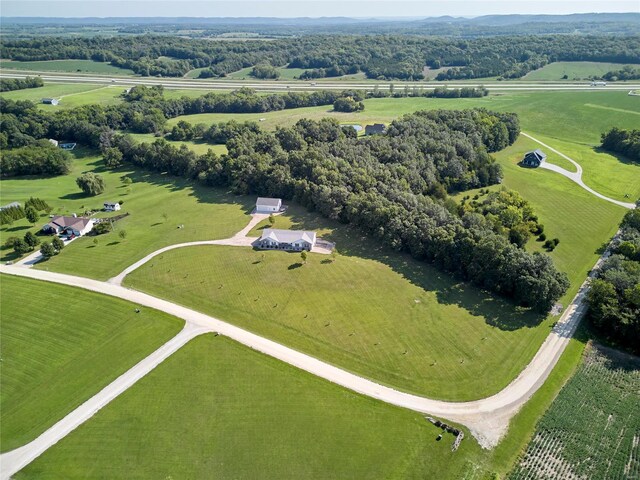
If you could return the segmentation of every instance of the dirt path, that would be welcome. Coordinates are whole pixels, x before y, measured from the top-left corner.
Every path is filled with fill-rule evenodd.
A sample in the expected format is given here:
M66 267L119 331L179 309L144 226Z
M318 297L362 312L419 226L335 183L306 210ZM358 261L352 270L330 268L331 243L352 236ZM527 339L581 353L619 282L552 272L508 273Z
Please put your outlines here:
M51 447L93 416L100 410L150 372L167 358L193 338L199 335L211 331L207 328L187 323L181 332L140 362L130 369L48 429L34 440L23 446L9 452L0 455L0 479L4 480L9 478L34 460Z
M582 179L583 170L580 164L569 157L550 146L533 137L525 132L521 132L521 134L560 156L573 164L577 170L576 172L570 172L561 167L546 161L541 164L540 167L560 174L568 178L579 185L584 189L588 191L592 194L604 200L629 209L634 209L636 204L616 200L602 195L586 185Z

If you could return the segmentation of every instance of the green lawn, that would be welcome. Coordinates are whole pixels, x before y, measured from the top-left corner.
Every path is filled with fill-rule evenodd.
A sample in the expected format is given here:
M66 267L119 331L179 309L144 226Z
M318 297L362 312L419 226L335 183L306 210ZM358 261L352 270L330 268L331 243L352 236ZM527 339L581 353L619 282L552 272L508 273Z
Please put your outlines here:
M60 60L38 61L14 61L2 60L0 63L0 68L5 69L50 72L85 73L124 75L133 75L132 70L117 67L105 62L97 62L90 60Z
M522 80L541 81L556 81L563 80L564 75L568 76L567 81L576 80L588 79L592 77L600 77L610 71L615 71L620 70L625 66L624 64L600 62L553 62L539 69L533 71L524 76ZM635 68L639 65L633 65Z
M477 468L471 465L486 456L474 442L465 439L457 452L451 452L452 435L447 433L439 443L436 438L442 431L429 423L420 415L355 394L223 338L209 334L193 340L95 416L16 475L15 479L40 478L58 478L62 471L66 479L98 479L134 477L139 479L180 478L252 479L259 478L297 479L392 479L459 478Z
M3 275L0 282L2 305L0 312L0 331L2 339L2 374L0 378L0 425L2 452L21 446L34 438L179 332L183 322L166 314L149 309L143 309L139 314L135 313L133 304L97 294L60 285Z
M217 144L210 144L199 141L173 141L166 139L169 143L177 147L183 144L199 155L207 153L209 149L219 155L227 153L227 149L225 145ZM158 137L155 137L154 134L137 134L129 134L136 140L144 142L154 142Z
M251 198L234 196L221 190L204 187L179 178L142 172L126 167L114 171L105 169L101 157L88 150L76 149L72 172L68 175L48 178L15 178L2 180L2 202L25 201L32 195L42 198L52 206L55 214L81 213L90 208L99 209L105 201L124 201L121 212L131 214L116 223L116 231L97 237L99 244L93 244L94 237L83 237L68 245L61 254L39 265L38 268L85 276L105 280L115 275L148 253L167 245L190 241L229 237L246 225L248 219L246 215L255 200ZM94 197L84 196L75 183L76 176L85 171L94 171L103 176L107 187L104 193ZM0 228L0 242L9 236L22 236L30 229L36 233L48 220L45 214L33 227L24 220ZM3 249L0 261L15 260L12 251ZM135 182L128 186L123 183L123 178L128 176ZM119 230L127 231L126 239L119 238Z

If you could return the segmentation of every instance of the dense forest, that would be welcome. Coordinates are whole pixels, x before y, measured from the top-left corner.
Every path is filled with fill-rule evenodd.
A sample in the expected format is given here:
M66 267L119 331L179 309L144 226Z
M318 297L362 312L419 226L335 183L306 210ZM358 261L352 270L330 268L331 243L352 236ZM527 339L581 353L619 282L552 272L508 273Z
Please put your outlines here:
M145 76L182 76L193 68L206 68L201 75L220 77L247 67L259 66L252 72L255 76L270 78L275 75L274 66L305 69L304 78L311 78L315 75L334 76L364 72L368 78L384 80L389 79L417 80L425 78L425 65L433 69L452 67L436 75L440 80L489 77L517 78L552 61L601 61L621 63L640 63L640 36L574 36L558 35L491 37L468 39L399 35L309 36L262 41L206 41L176 37L143 35L137 36L73 38L63 37L47 37L30 40L3 39L0 45L1 58L20 60L89 59L109 63Z
M2 177L8 177L24 175L37 175L52 176L65 174L70 171L70 156L68 152L57 147L45 140L40 140L34 144L14 149L3 150L0 160L0 171Z
M635 162L640 162L640 130L626 130L613 127L613 128L601 136L602 148L611 152L620 154Z
M620 236L614 248L614 253L608 258L597 272L588 295L589 310L588 314L591 322L598 332L610 340L629 349L635 353L640 355L640 210L628 211L622 223Z
M519 127L516 116L481 110L418 112L395 121L389 126L385 135L359 139L332 119L316 121L301 120L291 128L279 128L274 132L266 132L249 125L239 126L227 141L228 155L219 156L211 152L199 156L183 145L178 149L161 138L152 143L136 143L129 136L116 134L103 139L102 149L120 149L123 161L149 169L195 179L209 185L231 187L235 193L274 196L290 199L329 218L353 225L392 248L404 251L474 284L513 299L519 303L544 312L567 290L567 276L556 270L548 256L538 253L531 254L512 241L507 227L510 217L505 214L505 228L497 234L495 220L476 212L459 213L459 206L446 195L450 192L500 183L502 172L489 153L504 148L517 138ZM527 215L527 221L539 228L532 215Z
M18 90L30 88L35 88L42 87L44 84L43 80L39 77L27 77L23 79L0 78L0 92Z

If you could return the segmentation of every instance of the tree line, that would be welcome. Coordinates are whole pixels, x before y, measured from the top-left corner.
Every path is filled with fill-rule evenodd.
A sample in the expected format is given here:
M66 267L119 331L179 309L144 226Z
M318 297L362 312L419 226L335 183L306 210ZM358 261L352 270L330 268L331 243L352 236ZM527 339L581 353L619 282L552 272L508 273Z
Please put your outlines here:
M31 88L35 88L42 87L44 84L43 80L39 77L27 77L23 79L1 78L0 81L0 92L11 91Z
M167 119L200 113L262 113L270 111L332 104L341 97L352 97L357 94L352 91L289 92L285 94L258 95L254 90L243 88L227 94L210 93L196 98L184 97L173 99L164 99L162 87L137 86L123 94L125 100L122 104L106 106L96 105L87 105L55 112L44 112L38 109L34 103L29 101L17 101L0 98L0 148L17 148L32 144L38 139L49 138L78 142L93 147L100 147L100 137L105 131L118 130L128 130L139 133L159 133L164 131Z
M620 236L616 244L613 248L613 253L596 272L596 277L591 283L591 287L587 297L589 307L588 314L589 319L597 332L619 345L623 346L635 353L640 355L640 210L636 209L628 212L623 219Z
M555 61L598 61L620 63L640 63L640 36L581 35L507 36L476 38L456 38L392 35L317 35L261 41L205 41L174 36L141 35L90 38L51 37L21 40L3 39L0 45L4 58L26 61L64 59L90 59L129 69L140 75L179 77L196 68L204 68L201 77L222 77L247 67L255 67L252 72L257 78L273 78L278 75L275 66L304 69L303 79L338 76L363 72L371 79L388 80L392 79L421 80L425 78L424 66L434 69L451 67L435 77L440 80L489 77L518 78L530 71Z
M353 225L392 248L403 251L483 288L512 298L520 304L545 312L568 288L567 276L556 270L548 256L538 253L530 254L513 242L504 232L496 233L494 221L475 211L459 212L458 206L446 193L498 183L502 176L501 168L488 153L504 148L518 138L519 126L516 115L476 110L417 112L390 123L385 135L357 139L332 119L316 121L304 119L289 128L277 128L274 133L247 128L227 141L228 154L219 156L210 151L198 156L184 145L176 148L161 138L152 143L137 143L125 135L115 135L110 140L110 148L119 148L125 161L144 168L199 180L207 185L231 187L235 193L274 196L292 200L329 218Z
M601 135L601 145L603 149L623 155L633 161L640 162L640 130L627 130L614 127L612 129L606 132Z

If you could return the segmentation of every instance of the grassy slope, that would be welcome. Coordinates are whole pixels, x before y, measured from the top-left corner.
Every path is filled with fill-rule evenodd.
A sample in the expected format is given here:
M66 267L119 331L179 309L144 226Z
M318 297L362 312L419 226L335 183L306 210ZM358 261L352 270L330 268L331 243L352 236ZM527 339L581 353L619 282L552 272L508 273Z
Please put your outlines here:
M94 90L100 88L95 85L79 84L59 84L47 83L42 87L2 92L0 94L1 97L17 101L20 100L28 100L39 104L43 98L59 98L65 95L74 94L74 95ZM43 108L54 109L58 106L48 105L42 105ZM59 106L62 107L62 102Z
M7 179L2 181L2 202L19 201L23 203L31 194L46 200L58 214L82 213L89 208L101 208L104 201L124 201L121 213L127 212L132 215L116 223L116 227L127 231L126 240L119 239L117 231L98 237L99 244L95 245L91 237L80 238L71 244L59 255L40 265L39 268L86 276L106 280L148 253L166 245L190 241L229 237L243 227L248 220L245 214L251 207L253 199L229 195L223 191L195 185L185 180L164 175L136 172L129 168L123 168L116 171L104 169L101 158L86 150L74 150L76 158L71 174L59 177L32 179L27 178ZM104 193L94 197L85 197L75 183L75 178L83 171L95 171L103 176L107 187ZM29 228L36 232L49 220L44 215L35 226L30 226L24 219L11 226L0 229L0 239L3 243L7 236L16 235L23 236ZM121 181L124 176L130 176L135 182L129 187ZM13 259L10 251L2 250L1 260ZM168 214L167 221L162 217L163 212ZM185 228L177 229L178 224L183 224Z
M5 69L35 71L53 71L57 72L82 73L110 74L121 75L133 75L131 70L120 68L104 62L97 62L90 60L61 60L39 61L30 61L24 62L3 60L0 64L1 68Z
M563 75L567 75L569 81L578 79L587 79L593 76L599 77L610 71L621 70L624 66L623 64L600 62L554 62L531 72L524 76L522 80L539 81L557 81L562 80Z
M53 284L3 275L0 282L2 304L0 330L2 338L2 374L0 378L1 443L3 452L15 448L32 439L180 331L182 321L148 308L136 315L132 304L93 293Z
M453 282L446 276L403 255L388 255L381 261L341 255L335 263L321 263L324 257L311 255L307 265L299 266L299 255L280 252L265 252L265 261L260 263L261 253L238 247L204 246L167 252L130 275L125 284L213 315L357 373L404 390L450 400L468 400L482 397L506 386L530 359L548 331L549 323L533 328L541 319L532 314L518 314L513 307ZM493 371L489 379L482 374L488 370Z
M465 440L457 453L449 451L454 436L446 434L441 442L434 440L441 431L417 414L362 397L220 337L207 335L195 339L85 424L17 475L17 479L36 478L40 479L55 478L63 471L65 478L123 478L134 474L135 478L278 478L282 479L461 478L468 461L484 455L476 444Z

